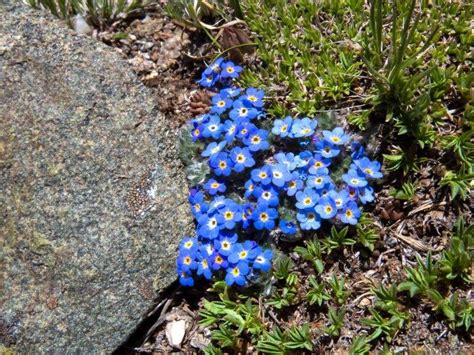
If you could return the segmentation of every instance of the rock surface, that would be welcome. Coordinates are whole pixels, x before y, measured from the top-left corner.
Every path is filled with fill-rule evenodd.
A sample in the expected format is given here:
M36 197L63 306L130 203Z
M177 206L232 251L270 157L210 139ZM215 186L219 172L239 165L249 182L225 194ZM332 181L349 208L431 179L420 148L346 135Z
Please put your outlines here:
M20 3L4 3L0 0L0 258L0 344L24 353L73 353L110 352L117 348L135 328L154 302L155 294L175 280L174 259L180 236L191 231L191 219L186 198L187 188L175 147L175 132L169 130L167 122L156 106L151 93L139 83L126 64L113 49L84 36L74 34L61 22L40 11L30 9Z

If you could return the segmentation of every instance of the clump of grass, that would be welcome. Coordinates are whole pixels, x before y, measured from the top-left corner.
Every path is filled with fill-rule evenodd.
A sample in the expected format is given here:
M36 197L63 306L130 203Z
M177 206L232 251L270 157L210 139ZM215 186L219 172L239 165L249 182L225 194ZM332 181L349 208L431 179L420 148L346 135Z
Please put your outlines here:
M76 15L80 15L91 25L97 28L102 29L111 24L118 19L120 15L127 14L146 5L148 0L24 0L31 6L35 8L43 8L48 10L55 16L67 21L72 27L72 18Z

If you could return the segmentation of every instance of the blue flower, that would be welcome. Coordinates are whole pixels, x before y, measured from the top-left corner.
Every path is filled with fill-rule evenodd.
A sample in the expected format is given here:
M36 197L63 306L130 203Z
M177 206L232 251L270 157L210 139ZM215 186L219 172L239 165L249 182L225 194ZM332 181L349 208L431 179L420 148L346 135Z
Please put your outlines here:
M303 151L295 157L295 161L296 167L300 168L305 167L309 164L310 160L313 158L313 154L309 151Z
M331 163L329 159L324 158L319 154L315 154L313 158L310 160L309 165L309 170L308 170L310 174L316 174L322 172L327 175L329 171L327 168L330 164Z
M204 72L206 73L210 73L219 74L221 71L221 66L224 61L224 58L221 57L219 58L208 66L205 70Z
M224 123L222 131L225 133L224 138L228 143L232 143L230 142L234 141L237 131L238 127L237 123L235 121L227 120Z
M217 196L209 203L208 212L209 214L213 214L216 212L217 212L222 209L225 205L227 201L228 200L224 197L226 196Z
M238 238L237 233L230 231L229 232L225 232L220 234L219 238L214 240L214 246L218 253L223 256L229 256L232 250L233 246L237 241Z
M324 130L323 133L324 139L328 141L330 143L337 145L343 145L347 143L350 139L350 136L344 133L344 131L341 127L337 127L332 131Z
M337 213L337 209L336 205L334 201L331 197L327 196L323 196L325 197L321 197L317 204L315 209L321 218L325 219L329 219L333 218L336 214Z
M244 186L246 190L244 194L244 197L248 199L251 195L252 196L255 189L255 185L253 180L251 179L247 181Z
M377 161L372 161L365 157L364 158L358 159L354 161L354 163L367 178L373 178L377 179L383 177L383 175L380 171L381 167L381 164Z
M234 148L233 148L230 154L232 160L234 164L233 168L237 172L241 172L247 168L251 167L255 165L255 161L252 156L252 155L249 150L249 148L244 148L236 147Z
M359 200L364 204L374 201L375 198L373 188L369 186L366 186L366 187L359 189Z
M308 187L310 187L320 190L318 189L323 189L326 184L331 181L331 180L330 176L326 174L324 170L320 169L320 171L313 175L313 174L308 175L306 183Z
M317 126L317 122L316 120L312 120L306 117L307 118L299 119L295 119L291 128L291 132L290 137L294 138L298 138L311 136L314 132L314 131Z
M179 273L179 281L182 286L186 286L190 287L194 286L194 280L190 274L184 271Z
M236 223L241 221L242 217L242 212L241 214L240 206L231 200L229 200L225 205L219 212L223 217L224 222L223 226L227 229L232 229L235 227Z
M193 126L193 128L195 128L205 123L207 123L209 119L209 115L207 114L202 114L204 115L199 115L191 120L191 122Z
M221 134L222 130L222 125L219 117L214 115L209 117L209 121L204 125L204 129L202 133L203 137L207 138L211 137L215 139L218 139Z
M355 188L365 187L368 183L366 179L362 176L354 169L350 169L347 174L343 174L342 177L343 181L347 183L348 186Z
M232 170L233 164L232 160L228 158L228 154L223 152L221 152L211 157L209 164L212 169L217 176L228 176L230 175Z
M218 193L222 193L226 191L226 185L223 183L211 178L204 184L204 188L207 190L210 195L215 195Z
M256 242L248 240L243 243L236 243L233 248L231 253L228 258L228 261L234 264L236 264L241 261L247 262L252 261L256 258L258 251Z
M353 200L353 201L357 200L357 199L359 195L359 189L357 188L355 188L348 186L345 188L349 195L349 200Z
M244 286L246 283L246 275L248 275L250 269L249 268L248 264L245 262L239 262L238 264L232 267L227 268L227 273L225 278L225 282L230 286L234 284L234 283L240 286Z
M283 138L288 136L291 131L293 120L290 116L288 116L282 120L280 119L275 120L274 123L272 130L272 133Z
M281 219L279 223L279 226L282 232L283 233L287 235L295 235L297 231L296 224L291 221Z
M345 207L347 200L348 202L349 196L347 190L342 190L338 192L334 190L330 190L328 194L334 201L338 210L339 210Z
M361 214L359 207L358 207L356 202L352 201L350 201L341 212L339 216L339 217L342 222L347 224L356 225Z
M236 100L233 104L233 108L229 113L229 117L234 120L241 119L249 119L249 120L253 119L258 116L259 111L253 107L251 103L249 101L240 99Z
M201 86L206 88L210 88L214 86L218 78L214 73L209 73L203 72L201 78L198 82Z
M227 142L223 141L218 143L217 142L213 142L209 143L205 150L201 153L201 156L204 157L210 157L222 151L225 146L226 146Z
M306 230L317 230L319 229L321 225L321 221L314 208L310 208L306 209L302 209L298 211L297 215L297 219L300 223L300 225L301 229Z
M303 189L303 185L304 185L303 181L299 178L300 176L298 172L293 172L292 174L292 178L287 182L285 186L286 192L288 196L294 196L299 190Z
M272 252L269 248L259 252L259 254L257 255L253 264L253 268L264 272L268 272L271 268Z
M221 72L221 77L224 78L237 78L242 70L242 67L236 65L232 62L230 61L226 61L228 62L224 62L221 66L222 71Z
M257 127L246 119L239 119L235 121L238 122L238 126L237 137L240 139L244 139L249 136L248 135L250 131L253 131L257 129Z
M214 253L209 259L210 261L212 270L216 270L223 269L227 268L228 264L228 262L223 256L218 253Z
M198 243L196 238L186 237L181 241L181 242L179 246L179 253L182 254L189 254L194 255L198 249Z
M195 253L183 253L179 254L176 262L178 270L186 272L189 272L197 268L197 263L195 259Z
M194 196L190 196L189 201L191 203L193 215L194 215L197 220L202 214L207 212L209 206L208 205L205 200L204 196L202 192L197 192L199 193L194 194Z
M351 158L354 159L359 159L364 157L365 151L364 147L362 146L360 142L355 141L351 143Z
M281 164L276 164L278 165L273 165L271 166L272 174L272 182L275 186L280 187L280 188L284 186L286 182L290 181L292 178L292 176L285 165Z
M242 227L243 229L247 229L251 227L252 221L253 206L251 203L247 203L243 205L242 210Z
M332 158L337 156L340 152L340 148L337 146L325 140L321 140L316 143L317 154L318 152L322 157L327 158Z
M212 277L212 272L209 266L209 263L207 258L200 255L198 255L198 263L197 270L196 274L199 276L202 275L208 280L210 280Z
M319 199L319 197L315 190L314 190L310 188L306 188L302 191L300 191L296 193L296 198L297 200L296 207L300 209L304 209L309 208L315 206Z
M192 130L191 134L193 142L194 142L202 138L203 137L202 132L204 128L203 125L198 125Z
M275 220L278 216L278 212L276 210L265 205L261 204L256 207L252 214L252 219L254 222L254 227L258 230L266 229L269 230L273 229L275 226Z
M214 254L215 250L213 244L209 243L204 243L199 246L199 253L202 257L209 258Z
M286 166L289 171L293 171L296 167L295 157L293 153L288 153L286 154L281 152L273 156L279 164L282 164Z
M198 235L203 238L210 239L215 239L219 234L220 229L220 225L223 223L223 219L221 215L215 215L211 216L207 215L202 215L198 221Z
M245 96L243 96L243 98L251 102L253 106L259 108L263 107L263 105L264 91L253 88L248 88L246 91Z
M263 187L259 186L254 189L253 195L257 198L257 203L267 205L271 207L275 207L279 205L278 193L273 187L269 186Z
M219 114L221 114L231 107L233 103L233 101L223 95L217 94L212 97L212 102L213 106L211 108L211 112Z
M254 182L256 183L260 183L264 185L267 185L271 183L272 177L272 172L270 166L266 165L258 169L253 169L251 173L251 177Z
M240 88L232 87L229 88L221 89L220 94L226 96L224 97L232 98L236 97L240 94L241 90Z
M268 135L268 131L267 131L263 129L254 129L256 130L249 131L249 133L247 137L243 139L243 143L248 146L250 151L253 152L259 151L261 150L265 150L269 148L269 144L267 140Z

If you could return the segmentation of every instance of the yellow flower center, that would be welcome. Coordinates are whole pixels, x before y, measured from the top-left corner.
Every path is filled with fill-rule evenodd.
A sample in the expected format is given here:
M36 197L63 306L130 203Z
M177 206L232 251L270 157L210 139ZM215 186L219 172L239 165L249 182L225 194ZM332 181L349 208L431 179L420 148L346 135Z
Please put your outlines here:
M264 172L260 172L259 175L260 178L263 179L267 178L268 174L267 176L267 173Z
M184 259L183 263L187 265L190 265L192 261L191 257L187 256L184 258Z
M260 214L260 220L264 222L268 221L269 217L267 213L264 212Z
M236 277L240 275L240 269L239 271L238 267L234 267L236 268L232 269L232 274Z
M219 163L219 167L222 169L226 168L227 165L225 161L220 161Z
M229 211L228 211L224 214L224 218L227 220L231 220L233 217L233 212Z
M303 202L304 205L308 205L311 204L312 201L311 198L308 197L304 199Z
M241 251L239 255L241 259L246 258L248 254L247 251Z
M367 169L363 169L365 170L363 171L369 175L372 175L373 171L369 168L365 168Z
M241 163L245 161L245 156L243 154L239 154L238 156L237 154L237 160L240 164Z
M332 212L332 210L333 210L331 206L329 206L329 205L325 207L326 214L327 212L328 214Z
M251 95L249 97L248 95L248 100L252 102L256 102L257 100L257 98L255 96Z
M359 180L354 178L352 180L351 178L351 183L354 184L354 185L359 183Z
M212 183L211 186L213 189L217 189L220 185L219 183L215 182L216 183Z
M286 132L288 128L288 126L287 125L283 125L282 127L281 125L280 131L282 132Z
M345 214L347 214L345 215L349 218L353 216L353 214L351 210L349 209L348 209Z
M336 136L334 136L330 139L335 143L336 143L340 142L340 138Z
M256 144L260 143L261 139L259 136L253 136L251 140L252 142L252 143Z
M192 247L193 246L193 242L191 241L189 241L184 244L185 248L189 248L188 249Z
M235 67L230 67L232 66L228 67L227 67L226 71L229 73L233 73L235 71L234 68Z

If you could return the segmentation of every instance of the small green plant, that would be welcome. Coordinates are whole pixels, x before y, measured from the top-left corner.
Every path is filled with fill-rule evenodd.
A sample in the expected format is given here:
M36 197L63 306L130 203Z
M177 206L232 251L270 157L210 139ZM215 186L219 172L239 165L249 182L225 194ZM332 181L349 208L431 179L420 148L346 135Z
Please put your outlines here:
M313 275L309 275L308 281L311 287L308 292L306 296L306 298L310 305L312 305L317 304L320 308L324 303L324 302L329 300L332 298L329 294L325 289L325 288L324 284L320 283L318 283L316 279Z
M365 336L357 336L353 338L353 340L351 346L348 351L350 355L361 355L369 353L371 347L369 339Z
M374 330L368 338L369 341L372 341L382 336L384 336L387 342L391 342L397 333L402 327L405 321L405 319L399 315L393 315L389 318L383 317L377 310L373 309L369 309L372 316L371 318L363 320L363 323Z
M38 8L44 8L49 10L56 17L66 20L72 26L71 18L76 15L80 15L91 25L97 28L103 29L117 20L120 15L127 14L135 10L143 7L147 5L147 0L26 0L31 7Z
M357 237L357 241L372 252L374 251L376 241L379 239L379 231L373 226L375 225L373 220L367 213L363 213L360 218L359 223L356 227Z
M256 349L261 352L267 354L286 354L298 349L305 349L309 351L313 351L313 344L311 338L311 333L308 324L306 324L300 327L295 326L284 332L283 332L276 326L269 332L265 332L264 334L257 344Z
M444 175L440 181L440 186L448 186L450 189L450 195L453 200L458 196L463 200L467 199L472 188L474 179L474 173L464 174L462 172L446 171L445 175Z
M322 251L321 244L318 239L314 238L316 239L305 241L305 247L299 246L295 247L295 251L306 261L311 262L314 268L318 273L322 273L324 270L324 264L322 255Z
M344 277L339 278L338 279L336 275L333 275L329 282L329 286L331 287L332 291L332 295L335 302L339 305L343 305L346 301L350 294L350 290L349 292L345 287L345 281Z
M427 119L427 114L431 101L429 92L425 89L428 75L435 67L429 67L414 74L409 71L429 48L439 28L436 24L432 31L423 40L424 44L418 48L415 37L420 34L417 30L422 14L415 11L416 1L412 0L406 2L394 1L392 5L384 6L384 0L373 0L370 6L369 26L370 34L365 37L365 54L362 58L370 74L377 89L377 93L374 99L375 110L382 113L388 122L392 123L398 130L398 134L413 137L421 148L434 143L435 135ZM384 26L385 8L392 8L391 19L391 32L385 31ZM391 45L386 45L389 39Z
M416 194L416 185L409 181L404 183L403 183L400 189L395 189L391 190L390 195L397 199L407 201L413 200L415 198Z
M428 254L427 258L425 262L420 258L422 257L417 256L417 268L407 268L407 281L400 283L398 287L398 291L408 291L411 297L413 297L418 294L422 294L426 292L434 287L437 281L438 277L436 273L432 259L431 254Z
M464 281L472 283L474 280L470 272L472 267L474 240L474 224L466 227L462 218L460 218L456 223L454 235L452 237L450 246L447 250L443 252L441 257L437 264L437 268L439 269L441 275L448 280L462 279Z
M336 337L340 335L340 332L344 324L345 309L344 308L340 308L338 309L333 307L329 307L328 310L329 325L328 326L323 328L323 329L327 334L331 336Z
M336 227L332 225L331 231L329 237L322 239L322 244L323 250L327 252L327 254L331 254L332 251L338 250L347 246L355 245L356 241L355 240L347 236L349 229L348 227L344 227L344 228L338 231Z

